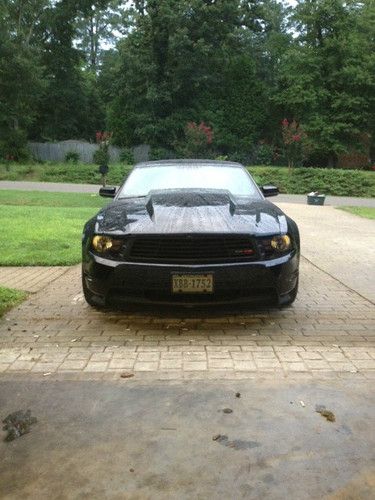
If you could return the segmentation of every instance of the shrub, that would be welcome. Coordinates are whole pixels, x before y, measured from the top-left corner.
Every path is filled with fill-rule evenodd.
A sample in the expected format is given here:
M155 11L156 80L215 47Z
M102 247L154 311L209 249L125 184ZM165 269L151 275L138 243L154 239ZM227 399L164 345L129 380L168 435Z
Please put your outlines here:
M238 151L232 153L228 155L228 160L231 161L242 163L244 165L248 165L252 163L253 163L253 157L251 153L246 153Z
M70 163L76 164L79 162L80 158L80 156L78 152L74 151L68 151L65 156L65 162Z
M108 148L99 148L94 152L93 157L93 162L98 165L107 165L109 162L109 155Z
M131 148L124 148L121 150L120 157L120 162L122 162L126 164L134 164L134 157L133 152Z
M328 195L375 197L375 172L356 170L343 170L328 168L308 168L298 167L289 172L286 167L264 166L250 166L249 170L259 185L270 184L276 184L282 193L303 194L317 190ZM27 180L31 176L34 181L83 183L100 184L100 175L96 165L79 163L74 169L67 163L48 163L41 165L33 165L31 170L29 164L22 165L12 162L9 173L4 163L0 163L0 180ZM130 172L131 166L118 163L110 166L107 179L109 184L119 185ZM233 157L228 158L233 161Z
M282 137L283 141L289 169L293 168L297 164L302 164L303 159L307 145L306 144L306 135L301 125L295 120L293 120L290 122L285 118L282 122Z
M155 160L153 161L161 160L172 159L176 158L177 154L173 151L169 149L161 147L157 147L159 148L151 148L150 155L150 160Z
M274 157L274 154L273 147L267 144L261 144L256 147L255 152L255 163L261 165L271 165L273 161Z
M25 132L21 129L7 129L0 134L0 157L5 160L9 162L10 161L27 161L31 160L31 154L27 147L27 137Z
M105 132L97 131L96 134L96 141L100 148L94 153L93 158L93 162L99 165L108 165L110 157L109 154L109 147L110 141L112 137L112 132Z
M62 182L77 183L100 184L101 177L97 167L92 164L85 164L79 163L76 168L72 169L66 164L58 164L45 166L41 167L39 180L45 182ZM107 178L108 183L115 185L121 184L132 168L123 164L115 164L110 166ZM0 180L1 178L1 171L0 169Z
M185 139L184 144L181 149L182 157L193 158L206 157L209 155L210 147L213 141L213 132L212 128L207 125L202 121L199 125L194 122L189 122L185 129Z
M300 194L305 194L312 191L318 191L326 194L338 196L358 196L371 197L375 195L375 174L358 170L343 170L328 168L307 168L299 167L289 171L284 167L249 167L249 170L259 185L268 184L273 184L279 187L281 193Z

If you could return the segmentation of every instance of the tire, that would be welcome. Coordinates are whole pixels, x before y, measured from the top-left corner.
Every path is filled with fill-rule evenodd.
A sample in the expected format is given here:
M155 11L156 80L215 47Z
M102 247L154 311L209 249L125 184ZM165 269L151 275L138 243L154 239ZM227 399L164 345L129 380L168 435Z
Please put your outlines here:
M101 309L106 306L105 305L105 299L94 294L88 289L84 278L82 273L82 286L84 297L87 303L92 307L97 309Z
M298 292L299 281L297 278L297 282L295 286L292 290L292 291L287 294L283 297L279 297L279 307L287 307L293 304L297 296Z

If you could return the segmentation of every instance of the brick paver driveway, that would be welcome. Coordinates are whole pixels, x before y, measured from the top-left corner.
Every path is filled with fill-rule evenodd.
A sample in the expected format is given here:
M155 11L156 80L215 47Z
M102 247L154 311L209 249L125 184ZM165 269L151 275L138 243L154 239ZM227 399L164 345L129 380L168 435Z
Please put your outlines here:
M163 309L153 310L142 308L130 311L97 311L86 305L81 292L80 267L61 269L53 281L0 321L0 373L14 377L16 372L43 375L47 377L118 377L124 371L134 372L136 378L147 377L163 379L202 378L250 378L259 376L278 377L342 377L375 378L375 318L372 253L375 231L374 223L327 207L310 207L298 205L287 205L287 210L300 225L302 237L302 257L300 292L296 303L289 309L252 310L248 309L199 311L194 309ZM346 245L348 232L352 235L353 253ZM317 222L321 225L321 238L317 238Z
M375 377L375 313L373 304L303 259L301 271L302 278L300 295L294 306L284 310L230 311L219 317L191 310L159 310L157 315L152 311L114 311L98 312L86 305L81 292L79 266L72 268L21 306L10 313L0 324L0 370L13 376L15 372L30 372L53 376L112 375L118 377L122 371L134 371L136 377L171 378L245 378L259 376L295 376L318 377L355 375L359 377Z

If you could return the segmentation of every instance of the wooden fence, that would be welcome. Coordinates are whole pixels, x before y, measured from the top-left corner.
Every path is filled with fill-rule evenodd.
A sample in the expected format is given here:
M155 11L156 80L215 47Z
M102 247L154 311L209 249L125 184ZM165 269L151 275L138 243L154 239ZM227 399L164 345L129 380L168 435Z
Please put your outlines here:
M92 163L94 152L98 149L98 145L89 143L84 141L70 140L65 141L43 143L35 142L29 142L28 146L31 151L34 158L38 160L47 161L56 161L63 162L67 153L72 152L78 153L81 161L87 163ZM111 146L109 147L110 159L114 162L119 161L121 149L117 147Z

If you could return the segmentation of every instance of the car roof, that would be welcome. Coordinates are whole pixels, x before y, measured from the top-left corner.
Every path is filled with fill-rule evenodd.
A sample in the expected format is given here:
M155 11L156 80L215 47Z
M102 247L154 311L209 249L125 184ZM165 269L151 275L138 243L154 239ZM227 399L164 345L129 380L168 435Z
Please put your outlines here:
M230 167L243 168L242 164L235 162L226 161L191 159L173 159L171 160L162 160L142 162L136 164L133 168L157 167L168 166L205 166L210 166L221 167L219 166Z

